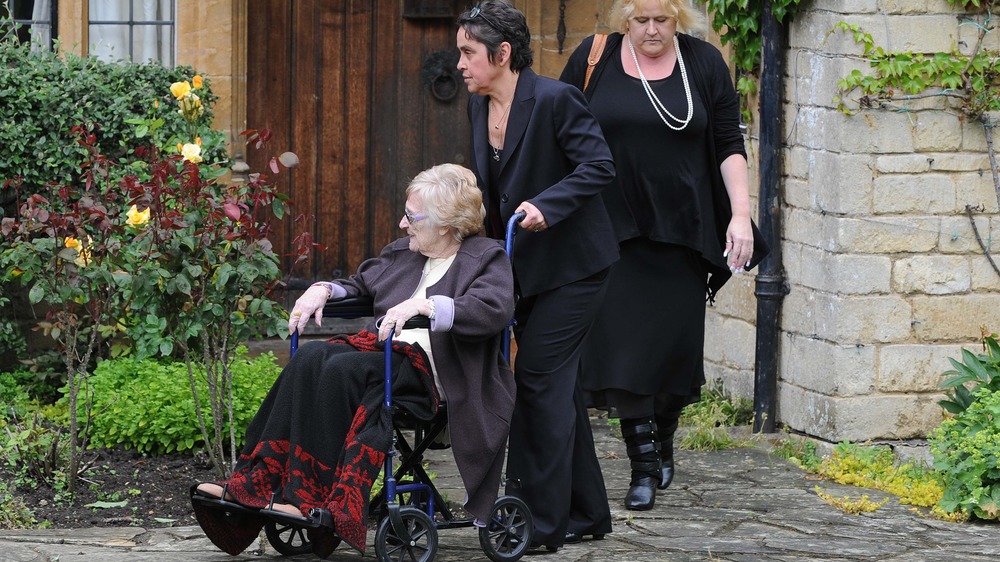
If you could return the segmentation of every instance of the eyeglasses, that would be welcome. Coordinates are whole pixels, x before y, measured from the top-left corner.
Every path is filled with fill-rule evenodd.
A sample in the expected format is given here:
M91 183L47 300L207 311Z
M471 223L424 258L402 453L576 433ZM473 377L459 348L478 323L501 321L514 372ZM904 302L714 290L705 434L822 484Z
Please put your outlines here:
M481 17L493 30L498 32L502 34L502 30L493 20L483 13L480 7L476 5L470 12L469 16L469 20L473 20L477 17Z
M412 224L424 219L429 215L424 214L420 214L414 215L410 213L404 209L404 216L408 223Z

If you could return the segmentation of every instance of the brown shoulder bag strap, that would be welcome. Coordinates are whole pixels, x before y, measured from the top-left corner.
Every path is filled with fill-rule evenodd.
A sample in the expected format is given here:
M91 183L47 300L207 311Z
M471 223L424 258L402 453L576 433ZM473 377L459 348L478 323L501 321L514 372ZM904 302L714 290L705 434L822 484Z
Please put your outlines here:
M591 50L588 57L588 65L585 76L585 79L582 91L586 91L589 84L592 72L599 61L603 52L607 38L607 34L595 34Z

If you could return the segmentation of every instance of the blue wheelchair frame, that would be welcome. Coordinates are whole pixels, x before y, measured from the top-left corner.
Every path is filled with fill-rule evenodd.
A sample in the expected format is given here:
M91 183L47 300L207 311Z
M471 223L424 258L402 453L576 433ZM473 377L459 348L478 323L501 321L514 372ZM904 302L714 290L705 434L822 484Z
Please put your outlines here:
M468 527L475 525L473 520L456 521L435 488L424 482L397 484L397 474L411 471L428 481L428 477L419 463L419 458L427 446L410 449L394 425L393 446L389 448L384 463L384 493L386 497L387 518L383 520L376 535L376 552L380 560L386 556L386 542L390 539L401 548L414 548L421 538L427 543L419 560L431 561L436 553L438 528ZM530 513L526 505L518 499L508 496L499 497L492 518L487 527L480 529L480 543L488 557L495 562L513 562L519 559L529 547L532 528ZM324 316L344 318L356 318L372 316L372 298L351 298L329 303L324 309ZM384 346L384 407L391 420L393 415L392 376L392 337L391 333ZM427 501L419 502L426 520L416 521L412 506L400 506L398 494L416 494ZM521 212L511 217L506 226L505 251L512 261L513 242L517 225L526 215ZM394 473L393 464L397 447L402 444L411 462L402 464L398 473ZM502 334L502 352L506 360L510 360L511 321ZM408 321L403 328L430 328L430 320L421 315ZM294 356L299 344L299 334L295 330L290 336L290 352ZM435 434L443 428L446 420L442 420L429 431ZM434 521L435 512L441 512L444 521ZM273 543L272 530L268 528L268 538ZM286 553L285 549L275 546L281 553ZM318 522L321 516L313 516L313 520ZM299 553L293 549L288 553Z

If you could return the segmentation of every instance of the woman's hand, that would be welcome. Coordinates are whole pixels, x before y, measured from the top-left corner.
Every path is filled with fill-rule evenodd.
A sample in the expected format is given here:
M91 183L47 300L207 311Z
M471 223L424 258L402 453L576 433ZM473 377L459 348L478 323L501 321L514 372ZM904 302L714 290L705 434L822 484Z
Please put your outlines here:
M750 218L742 216L733 216L727 229L725 249L723 255L727 260L730 270L735 273L743 272L748 265L753 253L753 235Z
M404 324L411 318L423 314L422 311L428 307L426 299L411 298L389 309L386 313L379 325L378 341L386 341L392 332L393 337L398 336L402 329Z
M321 326L321 319L323 315L323 309L330 295L330 290L322 285L313 285L306 290L296 301L289 318L288 329L290 334L297 330L301 335L308 322L310 316L314 316L317 326Z
M539 232L548 228L548 226L543 215L534 205L526 201L520 204L515 210L515 214L522 211L526 213L525 218L521 221L520 226L526 230L535 232Z

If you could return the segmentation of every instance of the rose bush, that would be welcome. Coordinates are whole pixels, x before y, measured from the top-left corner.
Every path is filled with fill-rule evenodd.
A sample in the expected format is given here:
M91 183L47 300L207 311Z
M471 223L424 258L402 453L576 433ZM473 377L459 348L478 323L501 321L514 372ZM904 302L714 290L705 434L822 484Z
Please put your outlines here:
M67 475L76 475L81 450L86 447L89 421L96 415L86 382L96 356L176 356L184 360L196 407L200 405L199 390L207 387L209 410L196 409L204 443L220 477L227 472L225 445L228 440L230 458L236 453L232 376L229 369L235 347L251 338L287 335L287 315L268 295L280 281L279 260L268 239L272 227L265 219L265 209L281 220L290 202L270 184L266 175L256 173L248 184L225 184L218 180L228 170L203 158L201 139L213 136L205 104L194 92L208 85L198 74L195 79L176 82L170 87L177 110L189 128L180 136L163 134L161 119L155 115L131 120L137 135L165 144L135 147L128 158L113 160L102 153L95 126L83 124L72 128L79 148L86 154L81 175L68 182L48 184L23 197L17 217L4 217L0 225L6 246L0 249L0 266L6 279L24 285L31 304L44 304L48 310L39 328L52 337L65 360L71 451ZM271 171L279 174L290 158L272 159ZM299 255L303 259L311 244L303 236ZM252 132L256 147L266 134ZM7 184L20 191L20 181Z

